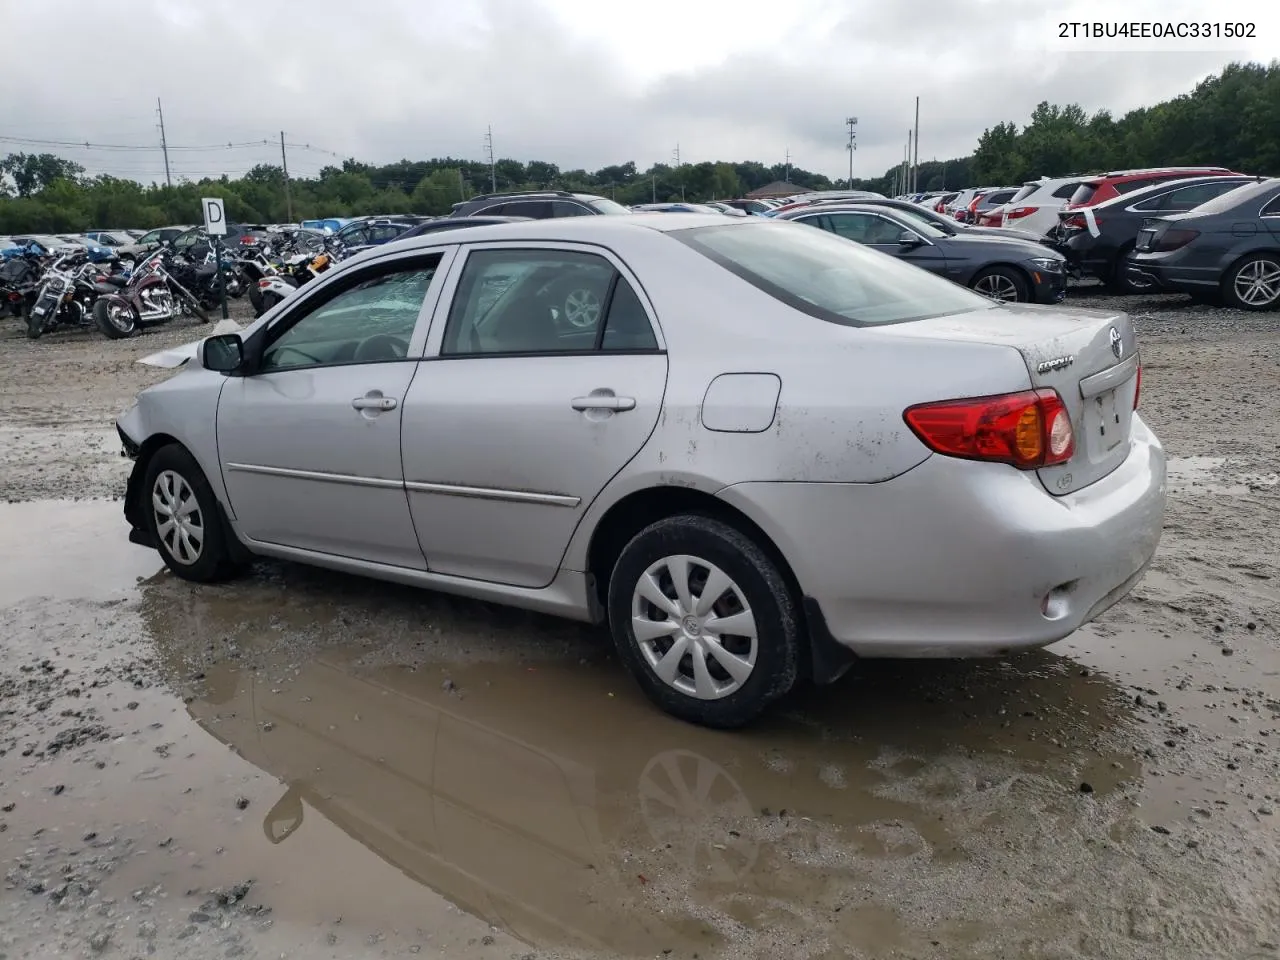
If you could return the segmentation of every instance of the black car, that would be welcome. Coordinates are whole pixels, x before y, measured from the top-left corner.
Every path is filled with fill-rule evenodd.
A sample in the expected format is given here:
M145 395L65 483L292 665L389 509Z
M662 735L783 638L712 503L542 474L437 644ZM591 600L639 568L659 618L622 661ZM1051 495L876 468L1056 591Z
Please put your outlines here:
M511 216L529 219L544 219L588 215L615 215L632 213L627 207L601 196L563 191L536 191L532 192L497 193L480 196L454 204L450 217L469 217L481 214L488 216Z
M437 218L420 224L400 235L397 240L406 239L440 231L460 228L484 226L505 223L528 221L528 217L479 215L471 217L458 217L454 216Z
M805 223L885 252L997 300L1050 304L1060 302L1066 294L1066 260L1061 254L1035 242L986 235L950 234L934 226L929 220L912 212L869 204L848 204L801 208L777 215L776 219Z
M1067 257L1071 269L1081 274L1098 278L1120 293L1137 293L1145 289L1141 280L1127 272L1127 261L1134 248L1143 220L1165 214L1186 212L1243 185L1257 182L1257 178L1241 176L1200 176L1157 183L1113 198L1091 207L1059 213L1059 225L1049 234Z
M1048 240L1029 231L1025 231L1014 228L977 226L962 222L935 212L931 207L922 206L910 201L885 198L857 201L861 205L879 206L903 211L925 219L939 229L951 235L979 236L983 235L1048 245ZM845 204L838 201L833 201L819 206L837 203Z
M1171 292L1183 292L1206 302L1222 301L1241 309L1256 311L1280 309L1280 178L1273 178L1233 189L1187 213L1174 213L1148 219L1141 224L1128 269L1137 282Z
M426 221L427 217L408 215L368 217L361 218L345 225L335 234L336 238L348 252L358 252L369 247L379 245L398 239L407 231Z

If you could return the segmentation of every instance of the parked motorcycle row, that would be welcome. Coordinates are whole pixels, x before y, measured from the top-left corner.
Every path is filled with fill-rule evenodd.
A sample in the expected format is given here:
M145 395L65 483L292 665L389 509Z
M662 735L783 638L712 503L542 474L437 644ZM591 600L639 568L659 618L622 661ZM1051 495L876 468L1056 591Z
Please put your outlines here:
M344 257L343 244L316 231L298 230L275 234L269 242L243 243L216 256L211 246L200 259L179 255L167 243L140 260L91 258L83 249L49 252L35 245L8 256L0 267L0 308L24 324L28 338L35 339L62 329L96 329L111 340L134 336L144 329L189 315L206 324L221 301L223 288L230 299L247 294L257 317Z

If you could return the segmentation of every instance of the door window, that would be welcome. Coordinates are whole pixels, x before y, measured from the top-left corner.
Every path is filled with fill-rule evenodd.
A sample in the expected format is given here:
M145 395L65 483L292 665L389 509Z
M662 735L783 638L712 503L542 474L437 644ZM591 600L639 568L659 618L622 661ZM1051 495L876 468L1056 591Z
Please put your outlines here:
M157 230L153 230L145 234L135 242L138 244L152 244L160 242L161 238L161 231Z
M1278 195L1263 207L1260 215L1264 217L1276 217L1280 216L1280 195Z
M584 206L575 202L558 200L551 203L552 215L557 218L564 217L571 217L588 215L592 215L592 212Z
M318 304L303 304L297 320L291 315L284 320L288 327L273 338L263 354L259 372L269 372L297 368L404 360L427 291L439 260L438 255L411 265L398 265L359 275Z
M615 350L656 349L657 345L649 320L634 290L607 259L593 254L552 250L475 250L467 258L449 316L441 352L443 356L558 354L606 349ZM603 330L600 320L607 317Z
M896 244L899 238L904 231L903 227L880 217L868 214L850 214L831 215L835 234L865 244Z
M1161 209L1179 212L1189 211L1212 199L1241 185L1237 182L1229 181L1227 182L1213 182L1184 187L1169 194L1166 202Z
M552 216L550 204L546 201L530 201L509 202L503 206L503 215L527 217L534 219L546 219Z

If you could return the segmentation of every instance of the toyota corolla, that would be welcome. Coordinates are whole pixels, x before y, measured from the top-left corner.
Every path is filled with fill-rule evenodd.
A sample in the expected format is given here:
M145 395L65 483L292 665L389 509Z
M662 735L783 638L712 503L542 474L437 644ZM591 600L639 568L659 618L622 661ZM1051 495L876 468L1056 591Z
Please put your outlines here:
M156 548L172 573L197 583L231 577L254 557L283 558L608 625L626 667L658 706L688 721L727 728L748 723L800 681L832 682L860 657L992 656L1057 642L1119 600L1140 579L1160 540L1165 497L1164 450L1138 413L1140 368L1131 320L1119 313L997 303L892 257L819 230L757 218L673 214L661 217L583 217L478 227L399 242L352 258L239 332L209 337L181 354L179 373L145 391L117 423L125 452L135 460L124 504L133 542Z

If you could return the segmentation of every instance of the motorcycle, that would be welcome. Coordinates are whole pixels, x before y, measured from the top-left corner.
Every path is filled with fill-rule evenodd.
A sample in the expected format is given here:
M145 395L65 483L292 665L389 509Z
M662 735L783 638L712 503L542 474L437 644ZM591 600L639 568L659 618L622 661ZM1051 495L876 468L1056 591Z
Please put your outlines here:
M93 311L98 328L109 338L118 339L136 335L141 327L161 324L173 319L179 313L180 303L203 323L209 323L209 317L196 296L169 274L165 265L169 255L166 249L156 251L134 267L129 275L103 275L98 277L95 288L98 295Z
M335 245L317 253L299 253L287 258L282 267L272 274L266 275L257 281L257 289L249 294L255 309L255 316L259 316L293 293L296 289L333 268L341 256L341 248Z
M32 253L25 254L5 259L0 266L0 301L14 318L25 316L34 303L42 273L41 257Z
M26 315L27 337L34 340L62 326L88 327L91 308L97 296L94 282L89 278L99 267L87 259L84 251L62 255L52 262L42 276L34 301Z

